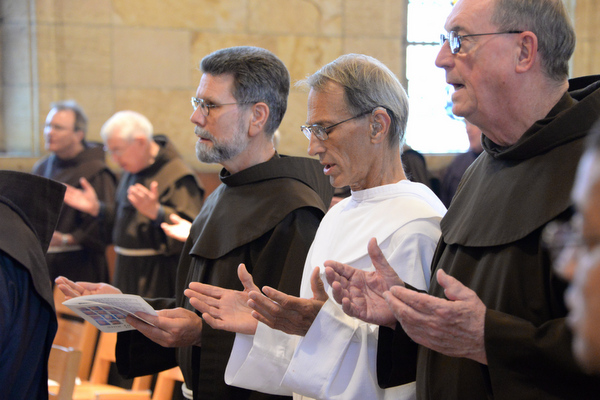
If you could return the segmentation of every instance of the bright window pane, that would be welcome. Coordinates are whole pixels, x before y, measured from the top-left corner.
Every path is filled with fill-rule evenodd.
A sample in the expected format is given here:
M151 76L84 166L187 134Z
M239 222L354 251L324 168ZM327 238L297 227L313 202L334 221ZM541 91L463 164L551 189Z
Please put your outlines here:
M464 125L461 119L454 116L451 111L451 93L453 88L445 83L445 72L435 66L435 59L439 50L439 35L444 32L444 22L451 10L451 0L413 0L409 2L407 35L409 43L407 50L407 70L408 92L410 103L409 117L406 137L408 145L423 153L465 152L469 145Z

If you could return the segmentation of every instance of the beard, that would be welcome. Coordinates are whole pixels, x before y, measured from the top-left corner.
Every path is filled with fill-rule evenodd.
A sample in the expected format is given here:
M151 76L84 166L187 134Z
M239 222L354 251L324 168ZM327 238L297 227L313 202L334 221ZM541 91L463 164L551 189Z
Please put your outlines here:
M197 126L195 128L195 133L198 137L212 141L212 146L198 141L195 146L196 154L199 161L206 163L222 163L223 161L227 161L237 156L246 149L247 143L243 134L244 130L242 125L242 121L239 121L235 134L230 140L218 140L207 131Z

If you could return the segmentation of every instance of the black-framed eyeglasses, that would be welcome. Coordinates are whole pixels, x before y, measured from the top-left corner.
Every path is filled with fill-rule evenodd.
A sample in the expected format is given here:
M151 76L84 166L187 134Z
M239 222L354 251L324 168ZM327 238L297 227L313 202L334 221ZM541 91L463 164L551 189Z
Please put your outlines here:
M206 118L209 114L211 108L215 108L228 105L254 104L256 102L244 102L224 103L220 104L208 103L204 99L193 97L191 97L191 103L195 112L199 107L202 113Z
M352 117L334 124L327 127L324 127L318 124L306 125L301 126L301 130L304 135L310 140L312 134L320 140L324 141L328 139L328 133L335 127L341 124L349 121L355 119L359 118L371 113L371 111L366 111L364 112Z
M442 46L448 40L452 54L456 54L460 51L461 47L461 38L480 36L492 35L507 34L519 34L525 32L518 30L512 30L508 31L476 34L460 35L455 31L448 32L448 37L442 33L440 36L440 42Z

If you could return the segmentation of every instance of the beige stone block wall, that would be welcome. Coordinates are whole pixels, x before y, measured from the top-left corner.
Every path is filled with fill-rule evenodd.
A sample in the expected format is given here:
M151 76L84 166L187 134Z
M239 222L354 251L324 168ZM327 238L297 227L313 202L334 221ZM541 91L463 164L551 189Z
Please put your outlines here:
M577 0L576 3L574 23L577 31L577 43L573 59L572 76L578 76L596 74L600 74L600 1L596 0Z
M405 68L404 44L405 40L406 0L88 0L3 0L19 7L28 2L35 6L36 83L35 92L15 97L16 101L3 105L5 113L22 125L26 137L33 135L35 144L43 150L42 127L51 101L72 98L81 103L90 118L88 139L100 141L99 130L104 121L117 111L129 108L147 115L154 124L156 132L168 134L189 163L200 170L213 171L219 168L200 164L195 158L193 126L188 120L192 110L188 100L195 92L200 76L197 65L202 57L220 48L241 45L252 45L267 48L279 56L288 67L294 84L341 55L350 52L369 54L381 60L404 82ZM599 5L597 0L567 0L573 10L578 39L573 65L573 76L600 72ZM306 121L306 93L293 85L289 101L288 111L281 125L280 152L306 156L307 142L298 127ZM0 168L29 169L36 158L22 159L0 159ZM28 66L27 58L18 59L7 73L15 75L15 83L24 76L22 69ZM33 113L24 112L28 101L34 101ZM30 132L36 123L40 132Z

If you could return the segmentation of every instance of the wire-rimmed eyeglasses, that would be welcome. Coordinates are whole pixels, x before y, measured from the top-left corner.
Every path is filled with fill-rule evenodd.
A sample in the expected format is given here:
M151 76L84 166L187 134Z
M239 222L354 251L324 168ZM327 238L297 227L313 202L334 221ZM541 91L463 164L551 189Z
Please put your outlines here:
M221 104L207 103L204 99L193 97L191 97L191 103L195 112L199 107L202 113L206 118L209 114L211 108L215 108L228 105L254 104L256 102L243 102L225 103Z
M349 121L355 119L359 118L371 113L371 111L366 111L364 112L352 117L334 124L327 127L324 127L318 124L306 125L301 126L301 130L304 135L310 140L311 138L311 134L318 138L320 140L324 141L328 139L328 131L341 124Z
M507 34L519 34L525 32L518 30L512 30L508 31L476 34L460 35L455 31L449 32L447 37L443 34L440 35L440 42L442 46L448 40L452 54L456 54L460 51L461 47L461 38L480 36L492 35Z

